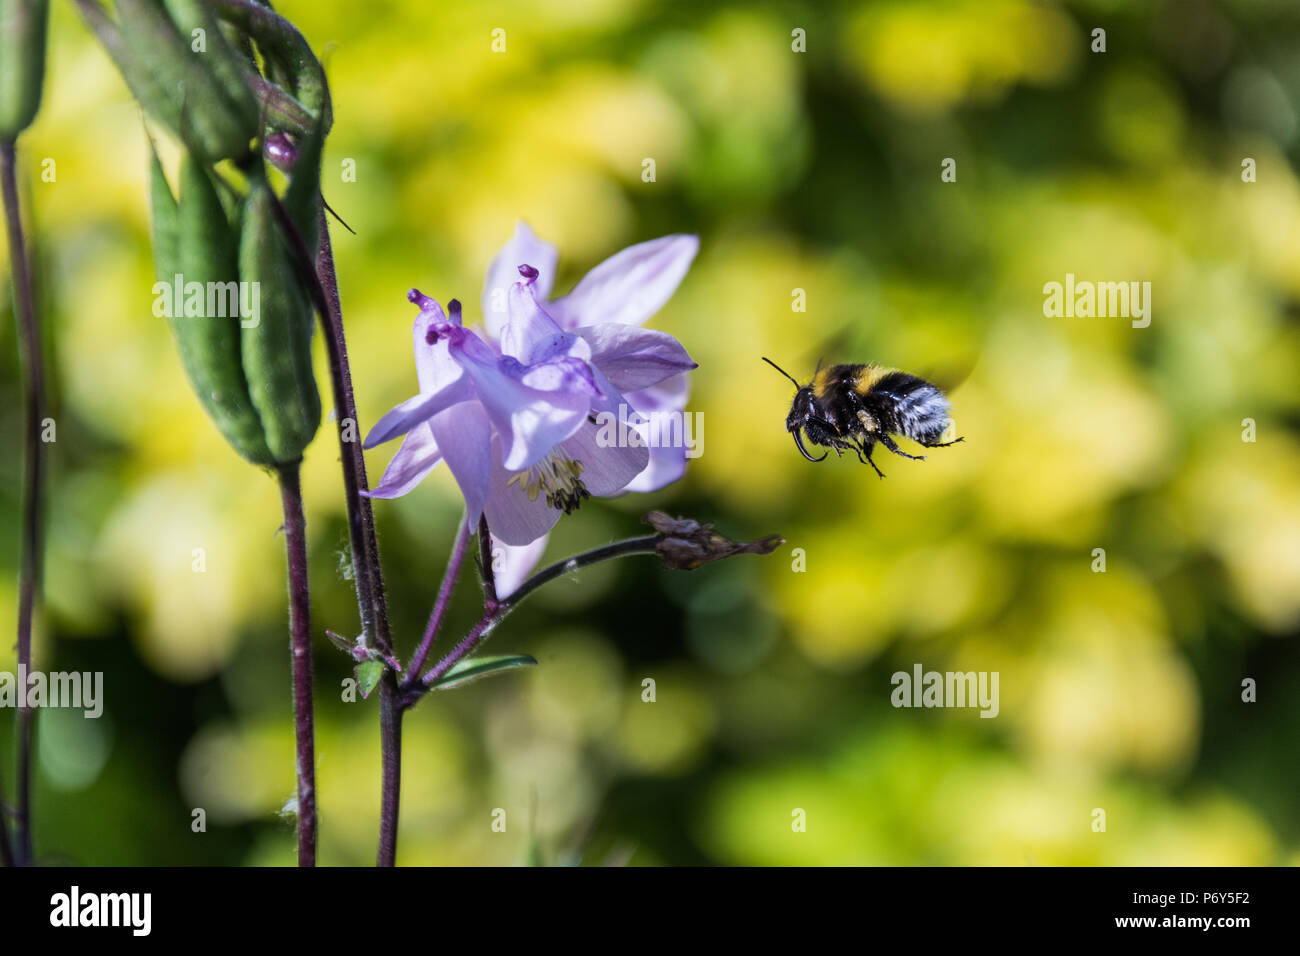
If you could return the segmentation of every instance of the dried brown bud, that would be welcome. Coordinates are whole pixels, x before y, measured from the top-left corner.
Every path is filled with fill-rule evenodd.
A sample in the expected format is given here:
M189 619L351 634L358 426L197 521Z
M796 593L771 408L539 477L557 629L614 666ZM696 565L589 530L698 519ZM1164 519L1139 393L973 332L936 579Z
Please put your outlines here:
M783 537L773 535L751 543L736 543L714 531L711 524L703 524L690 518L674 518L661 511L651 511L644 515L642 520L653 527L658 534L655 549L669 569L692 570L704 564L741 554L769 554L786 541Z

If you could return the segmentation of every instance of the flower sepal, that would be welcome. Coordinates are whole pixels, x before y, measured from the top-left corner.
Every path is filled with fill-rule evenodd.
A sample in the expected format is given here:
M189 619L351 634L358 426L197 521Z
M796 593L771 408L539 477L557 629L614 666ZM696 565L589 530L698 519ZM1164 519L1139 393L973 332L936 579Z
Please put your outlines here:
M401 673L403 669L399 660L393 655L384 653L369 646L364 635L351 640L333 631L326 630L326 636L335 647L350 656L357 663L375 662L393 669L396 673Z

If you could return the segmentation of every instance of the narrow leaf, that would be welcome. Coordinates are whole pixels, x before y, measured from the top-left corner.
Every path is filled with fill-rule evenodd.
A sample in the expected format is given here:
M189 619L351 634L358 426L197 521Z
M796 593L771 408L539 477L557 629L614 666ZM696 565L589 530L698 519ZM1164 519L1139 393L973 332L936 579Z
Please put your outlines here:
M444 690L462 686L478 679L509 670L536 665L537 661L529 655L511 655L504 656L468 658L457 663L445 674L431 685L431 690Z

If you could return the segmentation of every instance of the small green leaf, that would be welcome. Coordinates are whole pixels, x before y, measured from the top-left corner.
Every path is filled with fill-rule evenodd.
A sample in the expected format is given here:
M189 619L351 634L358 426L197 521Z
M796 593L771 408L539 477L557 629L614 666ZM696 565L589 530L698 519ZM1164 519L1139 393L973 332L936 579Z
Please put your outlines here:
M354 669L355 676L358 683L358 689L363 699L367 698L377 685L382 677L386 666L380 661L367 661L357 665Z
M444 690L463 685L498 672L536 665L537 661L529 655L512 655L504 656L468 658L457 663L440 678L432 684L431 690Z

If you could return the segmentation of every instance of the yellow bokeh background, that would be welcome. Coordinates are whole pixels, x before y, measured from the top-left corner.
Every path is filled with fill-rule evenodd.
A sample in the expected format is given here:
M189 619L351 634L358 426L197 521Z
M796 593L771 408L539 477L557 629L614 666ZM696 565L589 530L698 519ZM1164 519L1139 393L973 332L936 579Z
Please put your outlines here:
M551 584L493 636L489 651L533 653L540 665L426 700L406 718L401 864L589 862L765 864L1292 864L1300 851L1294 742L1300 729L1300 183L1295 174L1300 19L1252 4L1228 4L1191 22L1164 6L957 0L716 6L618 0L353 4L283 0L329 71L336 122L325 149L325 198L357 234L332 228L362 431L415 390L406 289L462 300L475 323L485 268L521 218L560 249L559 293L618 248L676 231L699 234L702 250L680 290L651 324L676 336L699 363L688 408L702 416L704 451L681 482L655 493L590 503L556 528L548 559L641 532L638 515L656 507L710 521L735 539L782 533L788 543L769 558L743 557L685 575L636 557ZM66 3L54 5L45 107L20 144L58 432L51 451L46 598L37 651L48 667L104 671L107 715L94 731L60 720L43 730L37 845L50 859L95 863L292 863L292 755L279 499L272 479L229 452L191 394L165 325L152 315L145 126L117 73ZM324 629L356 633L337 447L327 421L303 463L315 623L322 862L357 864L373 859L380 794L377 701L343 702L350 663L324 640ZM884 482L851 458L807 464L783 429L792 389L761 357L766 354L804 380L818 362L878 361L930 376L949 389L963 443L913 463L878 451ZM460 512L456 486L442 470L405 499L375 504L398 642L408 655L425 622ZM926 670L999 672L1000 714L890 707L891 673ZM1043 285L1078 279L1151 282L1152 322L1045 316ZM4 365L6 468L4 561L16 568L20 426L16 369ZM475 589L467 574L449 625L461 633L475 620ZM13 574L0 581L0 620L16 616ZM0 335L14 352L7 272ZM317 370L328 410L328 372L317 340ZM368 453L372 481L393 449ZM0 641L0 670L14 670L13 646ZM208 832L192 832L192 809L206 809ZM1258 703L1241 700L1245 680L1258 681Z

